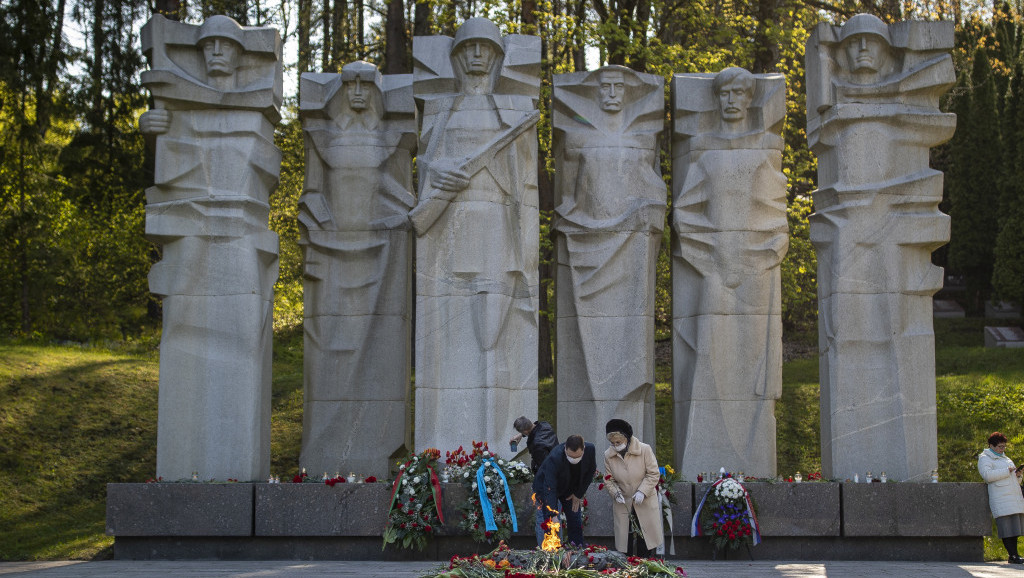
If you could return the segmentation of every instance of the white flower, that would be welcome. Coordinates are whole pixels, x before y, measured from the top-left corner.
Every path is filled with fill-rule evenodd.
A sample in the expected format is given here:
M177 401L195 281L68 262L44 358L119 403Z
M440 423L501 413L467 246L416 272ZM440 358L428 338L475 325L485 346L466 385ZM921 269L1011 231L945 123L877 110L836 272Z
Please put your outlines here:
M470 476L469 472L464 472L463 476L464 478L468 478Z
M413 483L415 484L419 484L421 482L421 478L418 476L413 479Z
M474 490L478 489L477 488L477 483L475 482L473 482L471 488Z
M401 470L403 470L407 467L405 466L407 465L403 464L398 468Z
M485 451L482 452L482 456L484 457L488 457L491 455L490 452L485 450Z
M499 459L498 462L499 465L503 465L505 464L504 460Z
M491 480L490 476L486 476L485 474L484 479L485 482L490 482Z

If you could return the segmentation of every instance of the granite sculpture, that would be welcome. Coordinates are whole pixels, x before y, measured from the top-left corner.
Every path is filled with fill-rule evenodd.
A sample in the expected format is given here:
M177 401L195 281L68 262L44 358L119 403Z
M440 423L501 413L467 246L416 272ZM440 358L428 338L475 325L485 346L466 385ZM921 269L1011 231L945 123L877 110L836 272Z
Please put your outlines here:
M513 430L512 421L520 415L537 415L537 381L539 218L537 188L537 135L540 59L540 38L515 34L503 37L496 26L484 18L470 18L457 30L455 38L440 36L414 38L414 94L422 117L418 159L419 201L409 215L417 234L415 357L416 364L415 435L417 447L455 448L469 440L487 441L497 449Z
M942 196L942 173L929 168L929 148L947 141L955 131L955 115L939 111L939 98L954 84L955 72L949 52L954 40L952 23L910 21L887 25L872 15L860 14L839 27L820 23L807 42L807 131L811 149L818 157L819 189L813 193L815 212L810 218L810 233L818 258L822 471L824 477L852 477L855 472L886 471L890 479L925 481L937 464L937 442L932 295L943 286L943 270L931 264L930 253L950 240L949 218L937 209Z
M554 77L552 126L554 130L555 192L557 335L557 408L560 439L579 433L589 440L604 440L604 423L613 418L623 418L635 425L635 435L646 443L654 444L654 310L657 257L665 221L667 190L660 173L659 138L664 128L664 81L660 76L635 72L623 66L606 66L596 71L559 74Z
M407 214L415 204L412 188L412 160L417 142L411 74L382 76L374 65L359 60L344 66L340 74L302 74L300 111L306 142L306 175L304 192L299 201L300 243L304 252L304 408L301 465L314 472L352 471L384 478L388 474L390 457L411 452L411 427L407 422L410 392L413 235Z
M242 27L229 18L215 15L198 27L154 16L142 30L142 45L152 68L142 74L142 83L153 95L154 107L140 117L140 129L156 147L155 184L146 191L146 236L162 249L162 257L149 274L150 291L163 298L163 324L160 357L157 475L167 480L190 478L254 480L266 478L269 472L273 287L278 275L278 236L268 229L269 196L278 182L281 154L274 144L274 125L278 122L282 91L281 40L275 29Z
M782 130L785 114L785 78L778 74L753 74L741 68L728 68L716 74L676 74L672 83L673 131L673 337L674 437L675 459L683 475L694 480L699 472L740 471L752 476L776 475L775 400L780 397L782 381L781 263L789 244L786 210L786 178L782 171Z

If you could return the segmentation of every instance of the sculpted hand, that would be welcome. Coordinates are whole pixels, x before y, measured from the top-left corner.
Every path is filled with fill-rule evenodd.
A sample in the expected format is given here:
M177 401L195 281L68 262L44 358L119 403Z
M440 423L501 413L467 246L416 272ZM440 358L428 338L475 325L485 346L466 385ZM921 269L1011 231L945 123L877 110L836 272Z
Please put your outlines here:
M460 191L468 187L470 180L470 176L461 170L454 168L447 168L443 166L435 166L432 170L433 174L432 183L435 188L455 192Z
M634 494L633 499L633 500L636 504L640 504L644 501L645 497L645 496L642 492L638 491Z
M615 498L616 503L625 504L625 500L622 494L618 493Z
M171 118L171 111L164 109L152 109L140 115L139 122L139 128L141 133L146 134L161 134L166 133L169 129Z

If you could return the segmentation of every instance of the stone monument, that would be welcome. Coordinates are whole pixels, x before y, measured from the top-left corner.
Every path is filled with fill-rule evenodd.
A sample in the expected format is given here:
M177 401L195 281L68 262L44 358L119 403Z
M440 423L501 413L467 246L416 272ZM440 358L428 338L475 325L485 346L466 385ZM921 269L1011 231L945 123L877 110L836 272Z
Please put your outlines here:
M278 121L282 94L281 41L276 29L242 27L226 16L213 16L200 26L174 22L157 15L142 30L142 45L152 68L142 74L142 82L154 97L154 108L140 117L140 128L156 149L155 184L146 191L146 236L162 248L162 258L149 273L150 290L163 298L163 327L160 355L157 475L171 481L196 475L201 479L265 480L269 472L273 286L277 278L278 236L268 229L269 196L278 182L281 154L274 144L274 126Z
M301 465L313 472L347 472L386 477L391 457L411 450L411 428L407 425L411 359L412 233L407 214L415 204L412 188L412 158L417 144L411 74L382 76L374 65L360 61L345 65L340 74L302 74L300 113L306 138L306 176L304 192L299 201L300 243L304 249L304 408Z
M483 18L470 18L458 30L454 38L439 36L414 38L414 94L422 116L418 159L419 202L410 214L416 233L415 437L417 447L453 448L473 440L487 441L496 449L513 433L512 422L521 415L536 416L537 388L539 214L537 186L537 103L539 96L540 38L516 35L502 37L496 25Z
M807 129L810 146L818 157L819 189L814 192L815 213L811 216L810 233L818 258L819 334L821 397L822 474L826 477L850 478L855 473L886 471L890 479L925 481L937 464L937 442L932 295L942 286L943 270L931 264L930 254L950 239L949 219L937 209L942 196L942 173L929 168L929 148L949 140L955 129L955 115L939 112L939 98L954 84L955 74L950 52L954 39L952 22L904 22L888 25L872 15L856 15L841 27L819 23L807 43Z
M645 442L654 445L654 311L656 264L665 218L667 191L660 172L659 137L664 128L664 93L662 76L639 73L622 66L607 66L596 71L555 75L552 122L554 130L557 280L557 409L560 440L575 432L591 442L604 440L604 424L611 418L622 418L634 425L635 434Z
M776 441L775 400L780 397L782 381L781 264L789 245L786 209L786 179L781 168L783 145L781 131L785 115L785 78L778 74L753 74L741 68L727 68L717 74L676 74L672 83L673 131L673 327L674 447L681 474L694 480L699 472L740 471L753 476L774 476L776 471Z

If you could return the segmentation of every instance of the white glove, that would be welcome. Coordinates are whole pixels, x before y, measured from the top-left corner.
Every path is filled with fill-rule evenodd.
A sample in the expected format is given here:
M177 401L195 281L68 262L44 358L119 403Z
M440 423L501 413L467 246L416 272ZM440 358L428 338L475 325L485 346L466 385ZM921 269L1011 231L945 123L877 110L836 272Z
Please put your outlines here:
M633 499L633 500L636 504L640 504L644 501L645 497L645 496L642 492L638 491L634 494Z
M621 504L625 504L625 500L622 494L619 492L616 496L615 501Z

